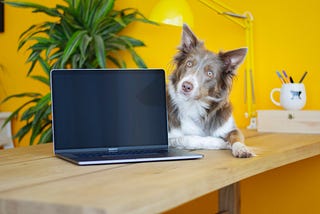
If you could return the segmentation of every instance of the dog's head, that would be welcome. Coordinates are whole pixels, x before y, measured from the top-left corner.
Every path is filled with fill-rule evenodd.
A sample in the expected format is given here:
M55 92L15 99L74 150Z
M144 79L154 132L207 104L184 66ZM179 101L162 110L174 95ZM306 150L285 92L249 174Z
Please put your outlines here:
M235 76L237 67L241 64L247 52L247 48L243 48L226 52L221 52L216 54L205 49L202 41L197 38L187 25L183 25L183 29L181 45L178 48L178 52L174 58L175 65L176 67L171 76L170 80L176 95L185 100L200 100L198 99L208 98L213 101L218 102L227 98L231 89L233 77Z

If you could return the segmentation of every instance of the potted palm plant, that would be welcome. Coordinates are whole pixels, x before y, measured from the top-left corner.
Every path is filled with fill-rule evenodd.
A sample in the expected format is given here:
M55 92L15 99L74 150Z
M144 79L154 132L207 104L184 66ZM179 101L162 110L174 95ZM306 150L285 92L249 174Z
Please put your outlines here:
M18 49L26 47L29 52L27 63L30 63L30 67L27 73L29 77L41 82L49 87L49 73L51 69L58 68L104 68L110 65L120 67L126 67L126 64L119 53L119 51L128 51L138 67L146 67L146 65L140 56L136 52L134 48L144 46L142 41L131 37L118 34L132 22L137 22L154 23L145 18L138 10L130 8L119 10L114 10L114 0L64 0L64 4L57 4L53 9L43 5L27 2L5 1L4 3L16 7L31 9L35 13L42 13L54 18L53 21L47 21L39 24L35 24L31 26L20 35ZM2 102L6 102L14 98L30 98L26 102L15 110L10 116L7 121L9 121L20 114L20 120L24 122L23 126L14 136L19 142L24 138L27 133L31 132L30 144L39 143L46 143L52 141L51 119L51 99L50 92L43 94L35 92L26 92L6 97ZM37 63L40 65L43 71L43 75L33 75L33 71Z

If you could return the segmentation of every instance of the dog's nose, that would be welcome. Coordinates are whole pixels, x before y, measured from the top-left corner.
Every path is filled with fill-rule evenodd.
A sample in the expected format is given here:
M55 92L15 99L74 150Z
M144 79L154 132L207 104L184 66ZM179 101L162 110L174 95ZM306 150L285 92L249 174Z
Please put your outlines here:
M193 84L191 82L185 81L182 83L182 90L185 92L189 92L193 90Z

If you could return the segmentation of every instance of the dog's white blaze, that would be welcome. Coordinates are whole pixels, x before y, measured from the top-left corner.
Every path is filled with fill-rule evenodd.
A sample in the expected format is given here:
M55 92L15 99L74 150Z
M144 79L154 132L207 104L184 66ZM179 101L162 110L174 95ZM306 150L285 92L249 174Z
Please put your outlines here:
M203 70L208 58L208 57L206 54L205 57L197 60L198 62L197 68L196 69L196 73L202 72L200 71Z
M198 96L199 90L199 85L197 79L196 80L196 75L189 75L185 77L180 80L178 84L178 93L185 98L191 97L189 98L194 98L194 97ZM193 84L193 89L188 97L186 96L182 94L182 85L185 81L189 82Z

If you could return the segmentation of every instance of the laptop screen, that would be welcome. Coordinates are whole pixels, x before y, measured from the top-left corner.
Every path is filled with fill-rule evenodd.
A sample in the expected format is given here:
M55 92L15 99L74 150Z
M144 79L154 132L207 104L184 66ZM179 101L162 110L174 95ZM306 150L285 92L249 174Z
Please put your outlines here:
M168 144L166 103L165 80L164 71L160 69L138 70L84 70L52 70L51 75L52 109L53 119L54 146L56 150L91 148L113 148L137 146L155 146Z

